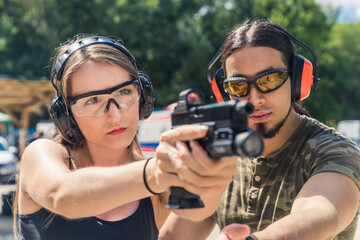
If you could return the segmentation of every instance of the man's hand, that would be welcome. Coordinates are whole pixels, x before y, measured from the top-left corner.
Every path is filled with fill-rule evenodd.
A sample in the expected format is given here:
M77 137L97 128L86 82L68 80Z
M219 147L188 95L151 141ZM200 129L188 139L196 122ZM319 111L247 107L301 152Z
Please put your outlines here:
M234 223L223 228L216 239L217 240L244 240L250 233L250 228L246 225L242 224L238 224Z

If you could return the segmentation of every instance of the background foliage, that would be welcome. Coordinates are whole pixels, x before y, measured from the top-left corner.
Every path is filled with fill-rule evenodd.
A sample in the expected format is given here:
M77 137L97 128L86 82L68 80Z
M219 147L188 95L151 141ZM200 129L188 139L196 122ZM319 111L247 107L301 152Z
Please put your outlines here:
M50 76L49 70L50 58L59 44L79 33L88 33L120 38L137 59L143 69L151 78L155 89L156 107L163 107L177 100L178 93L185 88L193 87L202 89L210 97L210 93L206 77L206 66L230 31L246 19L266 18L280 25L314 49L318 56L321 81L317 92L313 94L303 103L314 117L331 125L342 119L360 118L359 106L360 94L357 82L360 72L358 65L360 61L360 24L339 24L335 22L336 10L325 10L313 0L143 0L74 0L70 1L56 0L0 0L0 74L23 75L30 79ZM307 52L297 48L299 53L313 60Z

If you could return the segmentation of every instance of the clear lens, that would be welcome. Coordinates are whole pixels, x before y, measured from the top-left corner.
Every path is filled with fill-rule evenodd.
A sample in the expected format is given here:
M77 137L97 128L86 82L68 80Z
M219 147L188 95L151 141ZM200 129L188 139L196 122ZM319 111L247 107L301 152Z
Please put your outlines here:
M114 99L119 105L119 109L124 110L128 109L135 103L139 100L139 87L137 83L133 83L118 89L113 92L109 94L96 94L81 98L77 100L75 104L71 105L71 109L73 114L77 116L91 116L100 117L104 115L108 104L110 99Z

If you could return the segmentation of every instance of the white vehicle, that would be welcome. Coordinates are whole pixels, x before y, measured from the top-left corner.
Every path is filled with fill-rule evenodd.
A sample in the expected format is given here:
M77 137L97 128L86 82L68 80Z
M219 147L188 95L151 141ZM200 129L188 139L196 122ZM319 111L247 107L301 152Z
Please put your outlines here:
M48 120L42 120L36 124L36 132L40 132L42 133L44 138L51 139L56 135L57 131L55 126L53 122Z
M18 161L17 154L17 149L14 147L9 145L6 139L0 136L0 194L2 198L2 204L1 211L3 215L11 215L12 210L11 209L11 204L13 193L15 190L15 182L17 171L17 165Z
M351 139L357 143L360 147L360 120L343 120L338 123L337 130L343 135Z
M140 121L138 131L138 138L143 152L146 157L155 157L155 150L159 143L160 135L167 130L171 129L171 114L174 110L155 110L148 119Z

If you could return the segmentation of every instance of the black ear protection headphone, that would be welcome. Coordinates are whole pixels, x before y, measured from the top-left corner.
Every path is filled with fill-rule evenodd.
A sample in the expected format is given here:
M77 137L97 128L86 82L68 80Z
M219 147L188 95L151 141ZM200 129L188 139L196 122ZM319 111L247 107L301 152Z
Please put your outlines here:
M292 101L294 102L303 100L309 96L311 89L312 84L317 91L317 85L320 80L317 75L317 70L318 66L317 57L314 51L308 46L299 40L291 34L283 29L275 25L271 25L293 42L311 53L313 57L315 62L315 66L314 71L310 61L304 57L298 54L294 54L292 61L291 72L291 91ZM207 78L214 96L217 102L220 102L230 100L229 95L225 92L223 87L223 83L225 79L224 72L222 67L216 71L215 75L213 79L211 79L210 74L210 70L214 64L219 58L223 49L224 44L226 43L227 39L226 39L220 48L210 62L209 62L207 70ZM245 26L248 27L252 25L250 24Z
M51 80L52 84L57 92L57 96L52 101L49 107L49 113L52 120L63 137L66 141L72 144L79 143L84 137L74 118L73 117L71 112L64 102L59 90L54 82L55 81L61 81L62 75L67 62L74 52L85 47L96 44L104 44L109 45L119 50L126 55L133 64L140 78L140 90L139 115L140 119L146 119L151 115L154 103L153 90L151 82L149 77L143 73L139 73L136 61L129 51L120 43L110 38L99 36L91 36L75 42L62 54L56 62L52 73Z

